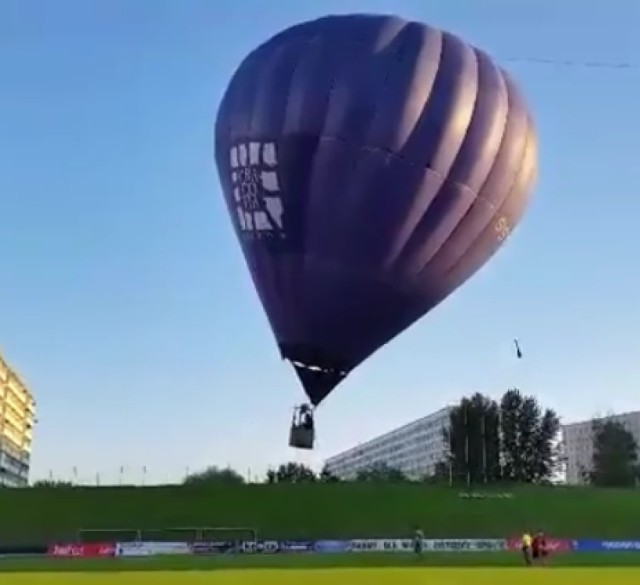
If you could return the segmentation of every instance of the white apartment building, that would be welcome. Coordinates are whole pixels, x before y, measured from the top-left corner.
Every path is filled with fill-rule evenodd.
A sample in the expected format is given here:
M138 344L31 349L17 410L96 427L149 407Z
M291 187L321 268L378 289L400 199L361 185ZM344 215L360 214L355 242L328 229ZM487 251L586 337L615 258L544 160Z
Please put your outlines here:
M0 354L0 486L21 487L28 485L33 428L35 421L35 402L32 396L18 375L14 372Z
M444 437L444 430L449 427L451 407L446 407L440 410L327 459L325 463L327 470L341 479L354 479L359 472L368 469L377 464L385 464L401 471L410 478L417 479L434 474L437 464L447 457L449 450L448 444Z
M584 484L583 472L591 471L593 458L593 424L595 420L612 420L623 424L640 445L640 411L594 419L562 426L562 437L564 453L566 460L566 483L571 484Z

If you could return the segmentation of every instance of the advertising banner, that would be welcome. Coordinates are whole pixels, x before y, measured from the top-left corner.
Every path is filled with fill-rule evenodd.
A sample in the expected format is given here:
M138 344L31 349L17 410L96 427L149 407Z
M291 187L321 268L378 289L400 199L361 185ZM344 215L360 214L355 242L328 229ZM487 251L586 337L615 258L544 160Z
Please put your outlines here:
M38 556L42 556L47 555L49 548L45 545L0 545L0 557Z
M427 540L423 541L423 547L425 551L442 552L496 552L506 550L506 539L442 539L440 540Z
M49 547L47 552L47 556L73 558L71 557L83 558L112 557L115 555L116 545L109 543L82 543L78 544L54 544Z
M280 543L276 541L245 541L240 543L239 552L247 554L272 554L280 552Z
M604 540L582 539L573 541L573 550L577 552L630 552L628 551L640 552L640 540Z
M332 554L349 552L351 547L350 541L326 540L323 541L318 541L313 544L313 548L314 552L323 554L327 553Z
M413 550L413 541L409 539L357 539L350 541L349 546L350 551L355 553L378 552L405 552Z
M279 551L286 553L299 553L314 552L314 543L310 541L284 541L279 543Z
M116 545L116 556L129 557L155 556L164 555L181 555L192 554L192 550L190 544L185 542L121 542Z
M198 555L205 554L221 554L237 552L237 547L235 541L216 541L214 542L195 542L190 544L191 550L192 553Z
M546 540L547 550L551 553L564 553L573 551L573 541L566 539L547 538ZM520 537L513 537L507 540L507 548L511 551L520 551L522 548L522 542Z
M505 549L507 544L505 539L424 539L422 542L423 551L428 552L467 552L500 551ZM353 552L411 552L414 548L414 541L410 539L359 539L350 541L350 550Z

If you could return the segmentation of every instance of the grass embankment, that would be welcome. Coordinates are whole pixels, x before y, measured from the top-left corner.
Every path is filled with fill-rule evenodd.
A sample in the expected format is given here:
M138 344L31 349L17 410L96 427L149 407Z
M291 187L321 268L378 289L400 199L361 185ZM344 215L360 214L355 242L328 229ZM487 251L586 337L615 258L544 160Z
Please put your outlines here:
M74 540L78 528L124 529L152 529L195 526L228 527L239 526L255 528L264 539L305 539L371 537L406 537L417 523L424 529L426 537L503 537L520 533L524 528L544 530L555 537L581 538L640 538L640 491L567 488L508 488L514 498L464 499L456 489L418 485L321 484L317 485L252 485L240 487L211 486L195 487L167 486L163 487L79 488L0 490L0 542L4 544Z

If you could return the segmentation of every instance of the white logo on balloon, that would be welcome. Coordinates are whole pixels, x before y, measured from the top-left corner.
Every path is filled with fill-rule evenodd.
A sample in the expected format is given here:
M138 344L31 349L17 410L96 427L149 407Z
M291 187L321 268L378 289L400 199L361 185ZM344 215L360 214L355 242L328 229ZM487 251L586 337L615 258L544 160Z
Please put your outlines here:
M233 194L239 226L242 232L268 236L278 235L283 236L283 206L281 198L277 170L278 163L275 143L248 142L233 146L230 150L230 160Z

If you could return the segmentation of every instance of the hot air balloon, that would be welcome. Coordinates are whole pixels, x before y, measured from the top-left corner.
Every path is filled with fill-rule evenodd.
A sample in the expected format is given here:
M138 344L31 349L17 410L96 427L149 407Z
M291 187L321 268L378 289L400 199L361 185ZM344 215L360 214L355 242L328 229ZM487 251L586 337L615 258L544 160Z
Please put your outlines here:
M536 140L530 112L513 80L484 53L451 34L424 24L380 15L328 16L288 28L254 50L241 62L222 98L215 127L215 157L225 201L248 266L283 359L291 362L313 408L317 406L358 365L437 305L485 264L512 232L524 212L536 173ZM294 446L313 447L313 422L306 407L294 415L296 430L311 429L290 439Z

